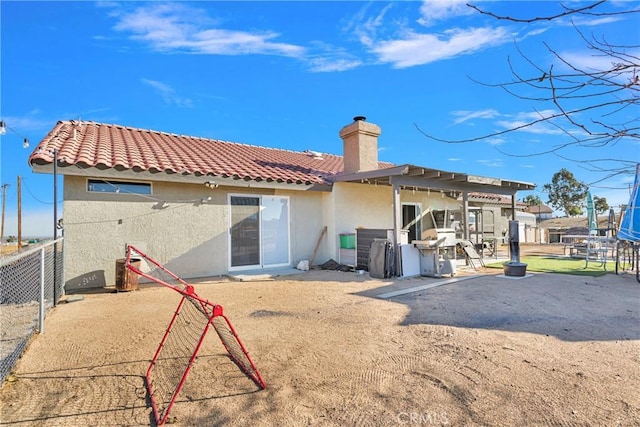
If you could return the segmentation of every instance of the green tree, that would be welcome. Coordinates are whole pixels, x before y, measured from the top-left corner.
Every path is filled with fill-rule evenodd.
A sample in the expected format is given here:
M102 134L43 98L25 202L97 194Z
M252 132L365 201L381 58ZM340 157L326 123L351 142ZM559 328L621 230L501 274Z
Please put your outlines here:
M587 194L588 188L585 184L577 180L571 172L564 168L557 172L553 175L551 183L544 184L543 189L548 193L548 203L556 209L564 211L567 216L574 216L581 215L583 212L581 207Z
M594 208L597 214L603 214L609 211L609 206L606 199L607 198L603 198L596 196L593 197L594 204Z
M540 197L536 195L528 195L522 199L522 202L527 204L529 206L538 206L543 205L543 203Z

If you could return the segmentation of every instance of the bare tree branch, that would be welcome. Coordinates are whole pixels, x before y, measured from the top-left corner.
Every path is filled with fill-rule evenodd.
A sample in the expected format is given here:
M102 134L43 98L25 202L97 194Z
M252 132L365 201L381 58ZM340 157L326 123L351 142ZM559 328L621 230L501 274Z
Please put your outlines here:
M476 6L468 3L466 5L471 8L482 14L487 15L499 20L505 20L522 23L530 23L540 21L551 21L573 14L584 13L597 7L605 2L605 0L601 0L586 7L576 9L566 8L565 6L566 11L555 15L530 18L517 18L509 16L502 16L483 10Z
M502 89L507 94L528 104L536 103L539 108L531 108L539 116L520 122L514 122L512 127L468 138L454 139L439 137L415 124L416 129L426 137L435 141L456 144L484 141L521 131L542 131L562 137L563 141L551 147L543 147L535 152L524 154L512 154L501 148L495 147L502 154L513 157L530 157L546 155L554 155L605 175L599 182L621 174L633 175L637 161L637 154L629 159L608 159L596 166L593 159L589 161L572 159L561 154L572 148L596 149L640 140L640 116L637 112L640 105L640 47L637 43L627 45L610 43L604 35L598 36L584 34L575 22L571 22L575 31L593 57L600 59L598 68L580 64L569 56L565 56L548 43L543 42L544 47L564 70L559 73L553 64L543 65L532 59L515 44L521 63L514 61L519 58L507 57L507 66L513 78L509 81L494 83L482 82L469 77L473 82L486 87ZM500 20L522 23L547 22L571 16L605 17L640 13L637 3L632 3L624 10L601 10L605 1L599 0L583 7L573 8L564 6L562 11L548 16L526 17L503 16L470 4L466 5L479 13ZM633 153L634 148L630 144L628 153Z

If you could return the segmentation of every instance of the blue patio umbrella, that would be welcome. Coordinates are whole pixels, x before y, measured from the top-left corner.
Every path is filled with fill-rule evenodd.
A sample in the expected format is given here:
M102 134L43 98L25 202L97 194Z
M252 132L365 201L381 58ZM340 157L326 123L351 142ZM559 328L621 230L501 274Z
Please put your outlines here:
M640 193L639 189L640 181L640 162L636 167L636 173L633 187L630 195L630 199L625 211L616 237L621 240L625 240L633 242L640 242Z

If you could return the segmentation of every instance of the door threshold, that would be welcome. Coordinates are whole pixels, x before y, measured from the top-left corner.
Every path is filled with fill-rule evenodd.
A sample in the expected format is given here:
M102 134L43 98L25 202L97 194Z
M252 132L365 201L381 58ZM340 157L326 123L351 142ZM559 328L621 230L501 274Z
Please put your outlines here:
M228 274L229 279L240 281L258 281L273 280L280 276L292 275L305 273L304 271L289 267L283 267L285 268L262 269L248 270L232 272Z

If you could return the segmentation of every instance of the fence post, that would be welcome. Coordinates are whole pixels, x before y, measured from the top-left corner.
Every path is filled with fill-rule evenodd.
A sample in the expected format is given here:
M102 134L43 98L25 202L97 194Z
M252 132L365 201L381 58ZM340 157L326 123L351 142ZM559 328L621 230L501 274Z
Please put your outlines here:
M57 285L58 287L57 272L57 240L54 240L53 249L53 306L57 306L58 297L58 292Z
M40 260L40 293L39 316L39 333L44 333L44 326L45 304L45 249L43 246L40 250L41 255Z

